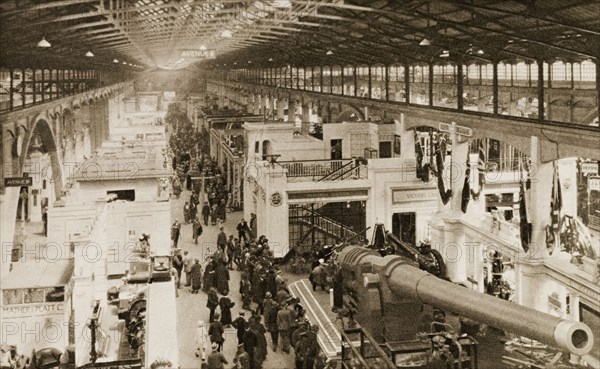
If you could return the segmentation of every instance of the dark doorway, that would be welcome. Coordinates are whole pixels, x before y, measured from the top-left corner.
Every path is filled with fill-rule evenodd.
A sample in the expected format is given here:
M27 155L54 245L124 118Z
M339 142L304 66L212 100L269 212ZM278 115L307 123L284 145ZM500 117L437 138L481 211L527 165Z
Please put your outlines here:
M331 160L338 160L342 159L342 140L340 139L334 139L336 140L331 140Z
M392 156L392 142L390 141L380 141L379 144L379 158L391 158Z
M406 213L394 213L392 219L392 233L403 241L411 244L416 245L416 212L408 212Z
M116 195L117 197L115 200L135 201L135 190L114 190L110 191L107 191L107 195Z

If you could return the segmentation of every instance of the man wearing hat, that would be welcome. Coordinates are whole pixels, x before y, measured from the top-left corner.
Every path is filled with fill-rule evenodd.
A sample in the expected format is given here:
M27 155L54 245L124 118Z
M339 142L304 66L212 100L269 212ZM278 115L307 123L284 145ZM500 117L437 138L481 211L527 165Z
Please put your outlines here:
M272 341L273 349L274 352L277 351L279 331L277 325L277 317L278 309L279 305L272 299L272 295L270 292L266 292L265 297L263 304L265 324L267 330L270 332Z
M180 236L181 225L180 224L178 219L176 219L171 228L171 239L173 242L173 248L177 248L178 243Z
M181 249L177 248L175 250L175 254L173 257L172 263L177 272L177 288L180 288L180 284L182 272L184 265L183 258L181 254Z
M238 232L238 239L246 241L248 238L248 234L250 230L246 221L242 218L240 222L238 224L236 228Z
M184 251L183 262L183 270L185 273L186 277L186 281L185 286L190 288L191 284L191 272L193 264L192 265L193 262L191 256L190 257L188 250Z
M219 298L217 294L217 291L215 287L210 287L208 294L207 305L205 305L209 308L210 312L209 317L209 322L211 323L216 319L216 315L215 311L219 303Z
M248 354L245 350L244 348L244 344L239 344L238 347L236 354L234 358L233 363L237 366L234 368L241 369L250 369L250 359Z
M290 345L290 330L292 326L293 322L293 316L291 311L287 308L287 304L285 301L277 314L277 327L280 334L281 340L281 348L285 353L289 353Z
M238 344L242 344L246 328L248 327L248 323L245 319L245 312L241 311L240 313L239 311L239 317L236 318L232 323L233 327L235 327L237 332L237 340Z
M323 265L325 261L324 259L319 259L319 265L314 268L311 273L309 277L314 291L316 291L316 287L319 285L324 292L326 289L326 281L327 273Z
M217 344L217 351L221 351L224 340L223 333L224 335L224 328L222 324L219 320L220 315L218 312L214 314L214 321L210 323L208 333L210 337L210 341L214 344Z
M312 325L306 324L307 329L299 334L295 347L296 357L296 369L313 369L314 362L317 357L320 350L317 335L319 328L317 325Z
M217 245L221 252L225 252L226 247L227 243L227 237L224 231L224 227L220 227L220 233L218 234L217 241Z
M220 347L217 343L213 343L211 347L212 347L212 352L208 355L207 362L207 369L225 369L224 365L229 363L224 356L220 351Z

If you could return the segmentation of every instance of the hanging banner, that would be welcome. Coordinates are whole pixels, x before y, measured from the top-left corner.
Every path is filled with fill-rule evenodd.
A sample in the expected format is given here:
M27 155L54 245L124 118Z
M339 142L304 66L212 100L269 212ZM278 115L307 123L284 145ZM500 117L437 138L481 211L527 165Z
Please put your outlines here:
M216 54L215 50L210 50L188 49L183 49L181 50L180 51L180 57L182 58L193 59L214 59L216 58Z

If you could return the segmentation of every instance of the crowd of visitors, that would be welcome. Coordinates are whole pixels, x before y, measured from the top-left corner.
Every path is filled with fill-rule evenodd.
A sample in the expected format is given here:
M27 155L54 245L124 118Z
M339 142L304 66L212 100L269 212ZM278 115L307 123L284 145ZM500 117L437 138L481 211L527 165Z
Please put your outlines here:
M274 262L267 237L261 236L255 239L242 220L238 229L240 237L227 236L222 227L216 241L218 247L209 257L201 278L199 268L191 272L191 293L198 293L199 286L207 295L207 307L209 311L208 334L213 352L207 355L208 369L221 368L227 361L221 352L225 340L224 329L232 327L236 330L237 352L232 361L239 369L260 369L267 357L269 342L272 351L280 350L289 354L294 350L297 369L321 369L329 367L326 359L320 352L317 338L318 326L309 324L299 299L292 297L278 267ZM238 270L241 274L239 291L242 303L242 310L234 320L231 309L236 305L230 298L229 270ZM202 347L198 346L197 356L202 357ZM195 259L193 266L199 265L199 260ZM184 256L184 268L186 264Z
M172 183L174 196L179 196L184 189L190 191L190 200L185 202L183 210L185 224L193 223L192 238L197 244L205 226L219 226L215 250L207 249L205 260L192 259L187 251L182 254L178 247L181 236L181 223L176 219L171 228L174 274L178 288L189 287L191 294L206 293L209 322L198 322L196 343L197 347L196 356L202 359L204 367L211 369L222 369L231 362L239 369L261 369L267 357L269 342L272 351L280 350L287 354L294 352L296 369L321 369L333 367L320 352L317 336L319 327L308 323L300 300L291 296L281 272L275 263L268 239L264 236L258 236L256 229L256 215L252 214L250 220L241 219L237 225L235 234L226 235L223 224L231 207L231 197L225 175L215 160L197 146L182 143L196 136L185 129L185 125L179 124L171 137L172 165L178 171ZM240 315L232 316L232 308L236 305L231 299L230 272L235 271L241 273L240 285L236 292L241 295ZM225 331L228 327L236 330L237 351L234 358L226 358L222 351L226 338ZM317 269L314 275L314 282L325 291L326 285L325 274ZM202 333L208 335L211 352L204 352ZM195 182L193 177L203 177L204 184ZM181 278L185 273L185 285Z

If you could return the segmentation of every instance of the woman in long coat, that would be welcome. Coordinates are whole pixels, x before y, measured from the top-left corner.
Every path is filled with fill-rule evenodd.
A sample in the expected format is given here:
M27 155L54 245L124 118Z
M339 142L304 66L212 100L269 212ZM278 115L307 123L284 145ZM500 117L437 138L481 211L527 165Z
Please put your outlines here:
M225 295L229 292L229 281L230 277L227 265L222 258L218 258L215 262L216 266L216 287L220 294Z
M229 326L232 322L231 309L235 304L236 303L232 302L230 298L226 294L220 298L219 303L220 310L221 314L221 320L220 318L221 323L225 326Z
M265 326L261 322L261 315L256 316L256 321L254 325L255 333L257 337L257 345L256 349L255 362L259 368L262 367L262 363L266 360L267 354L267 342L265 334L266 330Z
M203 284L204 282L203 290L208 291L212 286L213 288L216 284L216 275L215 268L216 266L215 261L212 257L211 259L206 266L203 278L204 279Z
M195 259L195 261L191 268L191 281L192 289L191 293L197 294L201 287L202 275L202 267L199 262L199 259Z

